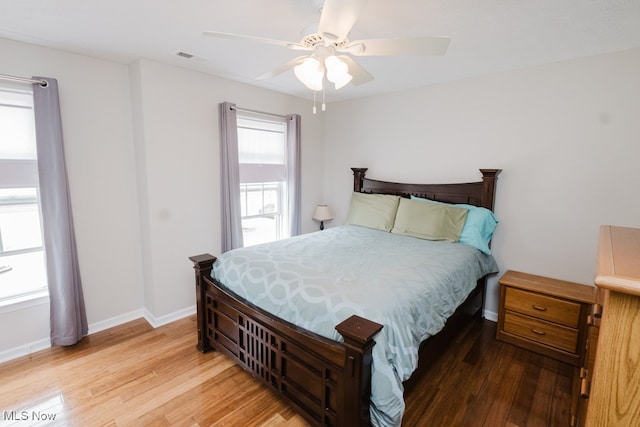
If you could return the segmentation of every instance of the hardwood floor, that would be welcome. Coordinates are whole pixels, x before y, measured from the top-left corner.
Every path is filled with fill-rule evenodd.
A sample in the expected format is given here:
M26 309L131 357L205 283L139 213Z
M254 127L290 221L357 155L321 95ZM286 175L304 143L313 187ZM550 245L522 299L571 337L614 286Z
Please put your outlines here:
M497 426L544 427L569 425L573 368L568 364L495 340L496 323L485 320L471 324L446 352L427 362L429 369L411 379L406 388L406 410L402 426Z
M142 319L90 336L72 348L53 348L0 365L0 425L27 426L42 420L40 425L109 426L147 425L162 426L306 426L305 422L286 405L225 357L215 352L201 354L196 350L195 315L154 330ZM571 366L495 340L495 322L484 321L471 324L445 353L433 357L428 363L431 367L410 384L403 426L567 426L569 421Z

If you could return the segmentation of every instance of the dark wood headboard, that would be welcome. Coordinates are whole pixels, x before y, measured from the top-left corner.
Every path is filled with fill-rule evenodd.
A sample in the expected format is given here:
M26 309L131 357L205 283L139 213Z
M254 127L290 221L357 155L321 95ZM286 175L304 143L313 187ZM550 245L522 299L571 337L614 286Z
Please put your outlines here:
M393 194L405 197L415 196L448 203L464 203L487 208L493 211L496 181L501 169L480 169L482 176L482 181L463 183L429 184L412 184L380 181L366 178L365 174L368 168L351 168L354 176L354 192L385 194Z

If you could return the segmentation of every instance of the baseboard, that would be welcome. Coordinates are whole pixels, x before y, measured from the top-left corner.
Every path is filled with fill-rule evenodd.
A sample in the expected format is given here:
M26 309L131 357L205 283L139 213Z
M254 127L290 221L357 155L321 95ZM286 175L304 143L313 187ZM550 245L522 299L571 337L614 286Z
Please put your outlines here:
M139 309L120 315L116 316L112 318L90 324L88 334L90 335L122 324L144 317L144 309Z
M153 315L145 309L139 309L108 319L90 324L88 328L88 335L90 335L143 317L152 327L156 328L191 315L196 313L196 305L166 315L157 317ZM6 350L0 352L0 363L5 362L34 353L51 347L50 338L45 338L25 344Z
M40 340L34 341L30 343L26 344L6 350L0 352L0 363L6 362L21 357L43 350L47 349L51 347L50 338L46 338Z
M196 306L194 305L184 309L165 315L158 317L155 316L146 309L144 311L144 318L155 328L159 327L191 315L196 314Z
M499 321L498 320L498 314L494 312L486 310L484 310L483 313L485 319L488 320L495 322Z

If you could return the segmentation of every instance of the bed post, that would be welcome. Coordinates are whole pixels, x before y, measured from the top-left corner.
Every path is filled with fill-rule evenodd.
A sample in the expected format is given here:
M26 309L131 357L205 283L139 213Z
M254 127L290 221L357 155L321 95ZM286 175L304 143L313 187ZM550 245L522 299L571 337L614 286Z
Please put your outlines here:
M495 187L496 187L497 177L500 173L502 169L480 169L483 176L482 185L481 205L484 207L493 211L494 207ZM484 311L486 294L487 280L486 276L477 281L482 287L482 301L479 319L484 319Z
M502 169L480 169L483 176L482 185L482 200L481 202L482 206L488 209L493 210L494 206L495 186L496 186L497 177L500 173Z
M363 184L363 180L366 172L369 168L350 168L353 172L354 180L354 192L361 192Z
M204 275L210 275L213 264L216 260L215 256L208 254L199 255L190 257L188 258L193 262L195 271L197 318L197 338L198 340L196 348L202 352L206 352L212 348L207 339L206 333L207 329L206 308L206 288L203 279Z
M338 416L340 426L370 426L369 406L371 391L371 374L372 348L375 344L373 338L384 326L356 315L353 315L339 324L334 328L343 336L345 349L344 382L342 393L340 412Z

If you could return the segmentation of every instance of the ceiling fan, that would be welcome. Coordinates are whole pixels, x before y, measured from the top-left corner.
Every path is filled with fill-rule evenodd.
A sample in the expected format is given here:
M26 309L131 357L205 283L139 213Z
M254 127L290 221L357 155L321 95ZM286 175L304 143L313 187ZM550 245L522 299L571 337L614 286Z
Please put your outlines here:
M219 38L244 40L254 42L281 46L310 53L298 57L258 77L258 79L271 78L293 68L297 78L311 90L318 91L323 89L325 79L334 84L336 90L348 84L360 85L371 81L374 77L355 61L352 56L444 55L451 40L447 37L427 37L349 40L348 36L368 0L321 0L321 15L317 31L307 35L300 42L290 42L252 36L210 31L203 31L203 35Z

